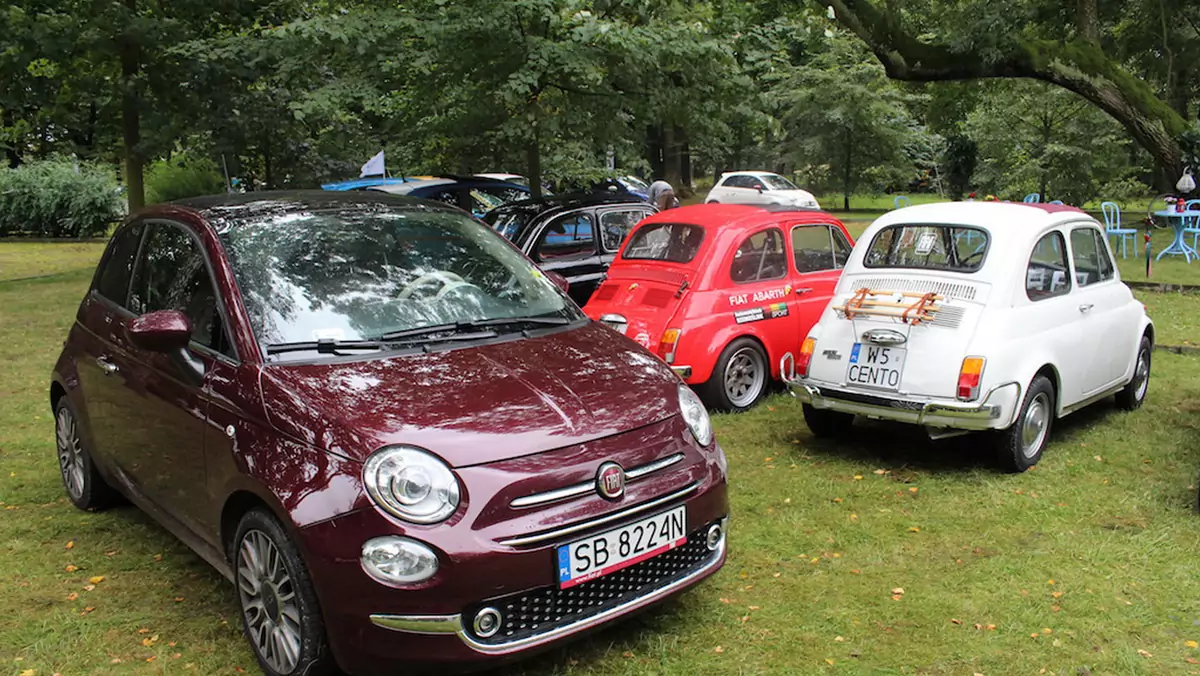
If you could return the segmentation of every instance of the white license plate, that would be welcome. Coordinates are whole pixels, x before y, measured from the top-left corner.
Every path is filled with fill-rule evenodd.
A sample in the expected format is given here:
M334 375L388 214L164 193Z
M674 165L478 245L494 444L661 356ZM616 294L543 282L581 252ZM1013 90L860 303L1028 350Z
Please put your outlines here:
M559 547L557 551L558 571L560 588L566 589L622 569L684 544L687 539L685 533L686 513L684 505L673 509L597 535Z
M896 391L900 385L906 353L906 348L886 347L859 343L855 343L850 356L846 379L848 383Z

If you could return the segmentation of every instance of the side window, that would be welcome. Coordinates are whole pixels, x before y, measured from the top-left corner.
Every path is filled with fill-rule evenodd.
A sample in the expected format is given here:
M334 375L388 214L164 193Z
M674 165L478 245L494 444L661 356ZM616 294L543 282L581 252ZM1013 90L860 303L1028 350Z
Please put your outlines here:
M595 254L595 244L592 220L587 214L577 213L560 217L552 221L543 231L535 250L538 260L545 261L588 257Z
M126 306L130 283L141 238L144 228L143 224L137 223L121 229L114 236L102 265L96 285L96 291L105 298L122 307Z
M198 243L182 228L164 224L155 224L150 227L134 277L129 302L130 309L137 315L168 309L182 311L189 319L192 326L192 341L231 356L232 350L222 329L213 282Z
M1035 301L1062 295L1068 293L1071 287L1068 275L1069 270L1067 262L1065 241L1061 233L1054 231L1043 236L1034 247L1028 264L1026 276L1026 291L1029 299Z
M600 215L600 222L603 248L609 252L616 252L635 225L648 215L647 211L640 209L620 211L607 211Z
M427 196L426 199L434 200L454 206L459 206L459 198L457 192L453 190L440 190L442 191L435 192Z
M1094 229L1085 227L1073 229L1070 236L1071 242L1072 258L1074 263L1076 282L1078 286L1088 286L1112 277L1110 269L1108 273L1106 277L1102 259L1107 259L1107 251L1102 249L1096 238Z
M782 233L775 227L754 234L746 238L735 252L730 273L733 282L742 283L779 279L786 275L787 270Z
M756 190L765 190L767 189L765 185L762 181L757 178L753 177L746 177L746 183L745 187Z
M728 178L724 183L724 187L739 188L744 188L749 187L747 181L748 177L741 175L736 175Z
M792 246L796 271L803 273L841 269L845 264L850 248L840 230L826 225L805 225L792 228Z
M1097 229L1092 229L1093 235L1096 241L1097 248L1100 264L1100 277L1103 282L1114 278L1115 265L1112 258L1107 243L1107 238Z

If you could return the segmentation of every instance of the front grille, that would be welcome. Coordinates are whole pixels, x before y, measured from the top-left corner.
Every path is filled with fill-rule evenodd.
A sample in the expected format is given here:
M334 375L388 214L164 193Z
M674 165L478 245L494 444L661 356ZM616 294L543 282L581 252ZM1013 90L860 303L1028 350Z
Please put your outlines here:
M894 399L838 390L822 390L822 394L830 398L846 401L895 409L918 411L922 410L924 406L923 402Z
M624 569L564 590L554 586L539 588L489 600L464 610L463 623L474 640L484 644L503 644L533 636L575 623L637 599L687 576L710 561L718 552L708 550L705 537L710 523L689 534L685 544ZM483 606L498 609L502 616L502 627L495 635L485 639L475 635L472 626L475 615Z
M976 287L970 284L948 282L915 278L871 278L854 281L853 289L859 289L864 287L877 291L883 290L922 293L933 292L948 298L954 298L969 301L974 300L977 292Z

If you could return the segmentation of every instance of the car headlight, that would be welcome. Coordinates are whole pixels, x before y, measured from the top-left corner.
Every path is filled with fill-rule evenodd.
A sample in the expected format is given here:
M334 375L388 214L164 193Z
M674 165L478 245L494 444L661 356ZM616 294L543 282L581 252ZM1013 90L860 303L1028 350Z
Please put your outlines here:
M710 420L707 410L697 395L687 385L679 385L678 390L678 395L681 412L684 420L699 444L706 447L712 442L713 434Z
M437 557L429 547L417 541L397 536L384 536L370 539L363 544L361 555L361 563L370 576L385 583L410 584L421 582L433 576L439 567Z
M439 522L449 517L458 507L460 496L459 482L446 463L423 450L406 446L391 446L380 449L368 458L363 468L363 480L368 492L377 505L399 518L418 524L429 524Z

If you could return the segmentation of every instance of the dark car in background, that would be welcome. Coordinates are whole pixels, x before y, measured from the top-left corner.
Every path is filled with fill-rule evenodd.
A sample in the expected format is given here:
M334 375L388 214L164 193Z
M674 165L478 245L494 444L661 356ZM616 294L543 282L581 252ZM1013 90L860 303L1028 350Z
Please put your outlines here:
M531 195L528 186L482 177L438 177L436 178L412 180L406 182L369 186L365 190L382 192L390 194L428 199L456 206L478 217L503 204L526 199Z
M569 295L581 305L585 304L600 283L628 233L641 220L658 211L651 205L629 193L578 193L516 202L496 208L484 216L484 221L499 233L513 242L544 270L561 274L569 283Z
M503 239L457 208L374 193L315 192L224 195L143 210L115 231L75 317L49 384L61 474L69 500L80 509L99 510L124 494L234 583L244 630L262 670L272 676L330 673L335 665L353 674L406 672L433 664L480 667L547 648L677 594L717 571L725 561L726 461L701 402L658 358L583 313L553 281Z

